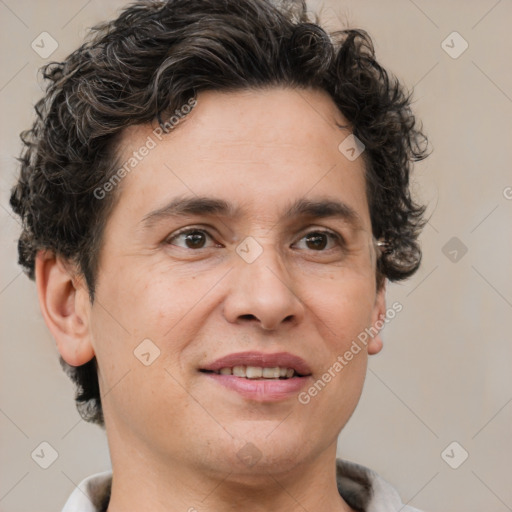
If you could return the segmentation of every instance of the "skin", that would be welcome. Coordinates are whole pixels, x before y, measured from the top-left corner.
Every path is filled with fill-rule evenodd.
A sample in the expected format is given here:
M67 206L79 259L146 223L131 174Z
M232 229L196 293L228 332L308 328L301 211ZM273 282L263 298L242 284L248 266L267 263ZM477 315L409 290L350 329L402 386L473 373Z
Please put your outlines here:
M101 250L95 301L91 305L84 282L63 259L43 250L37 255L36 278L42 312L65 361L78 366L97 356L102 401L114 475L109 512L128 510L177 511L257 511L350 510L336 489L335 464L337 437L356 407L364 382L368 355L381 351L381 337L377 335L306 406L293 397L275 402L249 400L209 379L197 368L224 355L240 351L289 352L303 358L312 368L311 384L323 374L362 332L385 314L385 290L376 288L375 260L362 157L350 162L337 148L351 132L338 126L348 124L327 94L321 91L274 88L256 91L199 93L197 107L122 180L117 204L107 221ZM207 214L161 219L145 229L143 219L175 198L187 195L217 197L244 209L235 218ZM357 213L358 228L341 218L281 218L284 208L297 198L341 200ZM122 164L152 135L153 126L141 125L124 130L118 153ZM264 251L250 265L237 254L236 247L248 236L254 237ZM318 249L306 235L320 229L342 234L348 242L345 249L326 237L327 247ZM134 355L135 348L148 337L161 352L152 364L146 367ZM185 236L171 238L182 227L206 230L203 248L190 247ZM242 448L257 453L258 461L250 466L237 455Z

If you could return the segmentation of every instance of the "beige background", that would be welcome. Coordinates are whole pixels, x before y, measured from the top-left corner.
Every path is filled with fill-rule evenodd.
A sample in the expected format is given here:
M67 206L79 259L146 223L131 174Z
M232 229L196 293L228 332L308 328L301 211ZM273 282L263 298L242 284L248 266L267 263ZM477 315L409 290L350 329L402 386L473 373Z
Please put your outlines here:
M429 511L512 511L512 347L508 325L512 316L511 228L512 204L511 142L512 106L512 4L510 0L447 1L437 0L341 0L325 2L325 19L331 27L346 17L351 25L367 29L374 38L379 59L410 87L415 87L415 108L430 138L435 153L415 170L415 190L430 206L431 219L423 234L424 261L421 270L409 282L389 287L389 305L398 299L404 310L386 327L384 351L372 359L362 402L339 440L339 455L369 466L397 486L405 502ZM78 0L58 1L0 0L2 59L0 85L1 122L0 227L2 238L0 268L1 347L0 392L0 511L58 511L81 478L110 466L103 430L81 421L74 407L72 386L60 368L53 342L40 316L34 284L21 274L16 262L15 240L20 228L8 209L9 190L13 182L19 149L18 132L28 127L33 115L32 106L42 93L35 73L44 60L31 49L31 42L43 31L49 32L60 45L50 59L61 59L79 44L87 27L111 15L126 2L119 0ZM44 471L31 459L31 452L44 440L59 453L56 462ZM470 46L455 60L440 45L451 32L458 31ZM452 469L440 455L455 440L470 456L458 469ZM447 243L454 236L468 251L458 262L452 262ZM446 459L453 464L460 462L462 448L455 448ZM461 44L448 38L455 51Z

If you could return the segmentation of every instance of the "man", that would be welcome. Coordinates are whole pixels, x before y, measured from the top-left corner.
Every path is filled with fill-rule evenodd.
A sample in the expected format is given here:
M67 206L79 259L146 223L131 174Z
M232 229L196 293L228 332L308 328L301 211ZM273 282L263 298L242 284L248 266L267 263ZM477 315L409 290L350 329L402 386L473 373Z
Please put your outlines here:
M336 458L337 437L356 407L364 381L368 356L382 350L380 330L395 305L386 309L385 281L407 278L420 266L418 240L424 209L413 202L408 186L411 163L425 157L424 136L416 127L406 92L375 60L370 38L363 31L347 30L330 36L308 19L302 3L271 3L265 0L172 0L134 3L115 20L97 28L94 36L62 63L52 63L44 70L49 86L32 129L22 134L25 144L19 180L12 192L11 203L24 222L19 245L20 262L36 282L43 316L56 341L63 366L77 385L77 406L85 419L106 427L113 471L91 476L71 495L63 511L285 511L408 511L393 488L371 470Z

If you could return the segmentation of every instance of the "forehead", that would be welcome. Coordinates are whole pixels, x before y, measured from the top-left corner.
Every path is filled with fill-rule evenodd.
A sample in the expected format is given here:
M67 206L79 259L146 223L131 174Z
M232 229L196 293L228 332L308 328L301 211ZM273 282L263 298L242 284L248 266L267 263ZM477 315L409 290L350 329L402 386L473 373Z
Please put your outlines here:
M126 154L135 149L137 142L153 131L155 140L168 139L181 140L194 138L196 146L202 148L220 145L224 146L243 139L260 144L280 142L297 149L301 146L299 139L309 139L308 150L315 146L324 146L330 143L334 134L334 142L351 134L351 126L336 106L328 93L322 90L278 87L270 87L259 89L247 89L235 91L203 91L198 94L196 105L189 110L186 103L183 110L179 108L173 113L163 116L163 120L171 127L170 133L161 135L158 127L146 125L136 125L128 127L122 132L118 146L121 155ZM182 115L181 113L190 110L188 114Z
M270 88L262 90L246 90L234 92L207 91L199 93L195 107L176 124L169 134L160 135L156 126L140 125L127 128L122 135L118 149L118 158L121 165L134 157L134 153L150 142L151 148L122 181L121 202L131 201L134 208L140 205L139 217L144 217L154 208L163 207L175 197L190 195L214 197L246 207L255 207L262 216L270 215L273 205L280 206L303 197L326 196L330 194L333 199L341 194L353 210L367 210L365 190L365 171L362 157L350 162L339 150L339 145L351 132L348 124L327 93L317 90Z

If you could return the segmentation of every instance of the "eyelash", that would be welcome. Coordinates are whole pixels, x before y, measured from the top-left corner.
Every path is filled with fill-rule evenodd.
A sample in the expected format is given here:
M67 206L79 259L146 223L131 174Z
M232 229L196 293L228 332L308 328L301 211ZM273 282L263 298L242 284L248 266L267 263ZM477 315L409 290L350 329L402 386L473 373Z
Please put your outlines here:
M344 238L339 234L335 232L329 230L321 229L313 229L303 235L300 239L301 240L312 234L318 234L327 236L338 245L341 249L345 248L346 244ZM166 239L165 243L169 245L177 245L171 242L180 236L195 233L203 233L212 240L214 239L207 230L200 228L186 228L173 234ZM188 247L184 247L176 246L184 249L188 249L193 251L198 250L204 249L208 249L208 247L202 247L197 249L193 249ZM328 252L330 249L322 250L324 249L316 251L312 250L314 252Z

